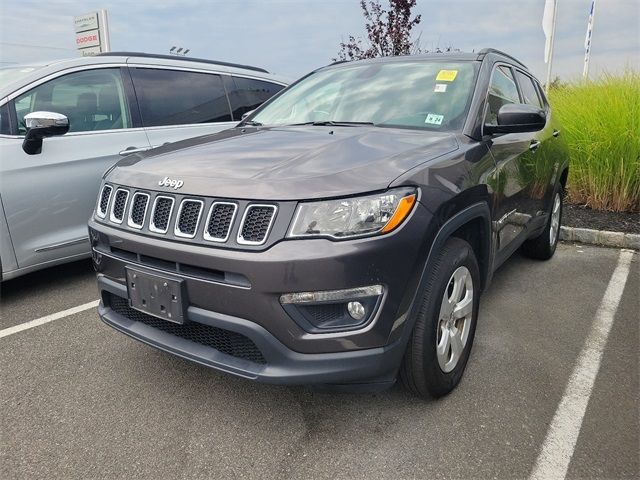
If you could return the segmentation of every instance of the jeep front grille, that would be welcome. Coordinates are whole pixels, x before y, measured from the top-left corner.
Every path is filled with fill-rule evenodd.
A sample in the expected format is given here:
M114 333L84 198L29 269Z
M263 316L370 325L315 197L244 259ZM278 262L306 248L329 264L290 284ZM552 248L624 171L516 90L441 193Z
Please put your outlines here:
M149 230L156 233L165 233L167 232L174 204L174 200L172 197L162 196L157 196L153 208L150 221Z
M109 201L110 200L113 189L110 185L104 185L99 198L99 202L98 206L97 215L102 218L106 218Z
M133 196L130 209L128 221L129 226L140 230L143 226L149 202L149 195L145 193L136 192Z
M115 194L111 209L110 221L120 224L123 220L128 198L129 194L129 190L117 189Z
M192 238L195 236L199 223L203 205L204 204L201 200L185 199L180 205L177 215L177 219L175 225L174 234L181 237Z
M216 242L222 247L232 248L241 246L254 247L266 245L279 213L280 205L265 203L255 203L245 200L206 198L190 198L184 195L162 192L140 191L133 187L118 186L111 184L104 184L100 190L95 211L96 219L127 229L134 230L139 234L152 233L202 243ZM290 211L293 205L289 204L284 212Z
M265 242L274 219L277 207L273 205L249 205L245 211L237 239L238 244L255 245L260 245Z
M206 240L217 242L223 242L227 241L237 210L237 206L235 203L225 202L214 202L211 207L207 221L207 223L204 234L205 241Z

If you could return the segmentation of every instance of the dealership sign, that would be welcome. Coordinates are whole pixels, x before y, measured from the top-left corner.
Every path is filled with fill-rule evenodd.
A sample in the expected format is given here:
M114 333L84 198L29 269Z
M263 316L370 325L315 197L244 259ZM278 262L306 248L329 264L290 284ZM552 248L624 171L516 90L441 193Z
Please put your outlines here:
M74 18L75 36L76 47L83 56L91 56L102 52L106 52L110 51L110 43L106 10L100 10L100 11L88 13Z

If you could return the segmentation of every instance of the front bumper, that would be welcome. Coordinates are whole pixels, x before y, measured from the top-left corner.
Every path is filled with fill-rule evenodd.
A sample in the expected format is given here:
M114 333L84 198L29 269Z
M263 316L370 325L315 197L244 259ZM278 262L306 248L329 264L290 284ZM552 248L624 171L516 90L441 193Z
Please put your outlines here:
M399 366L407 339L408 314L426 255L426 228L432 216L419 204L411 219L402 228L386 236L342 242L326 240L284 240L261 252L231 251L147 237L90 221L94 258L102 300L98 311L105 323L140 341L204 365L247 378L273 383L304 384L392 382ZM188 299L187 317L189 321L241 334L255 344L264 357L264 362L254 362L172 334L131 318L110 307L110 295L126 300L125 266L148 267L140 262L144 259L154 259L153 269L162 270L163 265L198 265L199 271L218 272L218 277L202 278L183 267L184 274L171 272L184 280ZM383 285L386 293L383 303L371 322L359 329L346 332L311 333L306 331L287 314L279 301L280 295L293 292L344 289L374 284Z
M103 298L98 308L99 315L106 324L142 342L175 355L218 370L248 379L277 384L339 384L352 383L389 384L394 381L403 350L402 341L397 341L391 345L377 348L330 353L305 354L292 351L260 325L243 319L215 313L191 306L187 311L190 321L241 334L255 344L264 358L264 362L255 362L224 353L215 349L165 332L119 314L111 306L108 299L115 295L126 299L126 287L101 275L97 279Z

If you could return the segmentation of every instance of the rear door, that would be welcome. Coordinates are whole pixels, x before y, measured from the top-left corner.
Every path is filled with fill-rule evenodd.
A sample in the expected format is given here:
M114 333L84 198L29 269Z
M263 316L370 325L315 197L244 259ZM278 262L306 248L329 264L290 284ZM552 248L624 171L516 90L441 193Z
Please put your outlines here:
M64 74L39 82L21 92L9 103L14 124L10 127L12 134L0 137L0 192L19 268L82 255L89 252L86 223L94 208L102 173L122 157L118 153L127 149L148 149L150 145L143 129L134 126L122 68L91 68ZM28 156L21 148L25 132L24 115L37 111L50 111L64 114L69 118L70 130L66 135L44 139L42 153Z
M140 108L141 118L152 146L159 146L163 144L197 136L214 133L234 126L230 107L221 76L216 73L165 68L157 66L151 67L136 66L130 68L133 83Z

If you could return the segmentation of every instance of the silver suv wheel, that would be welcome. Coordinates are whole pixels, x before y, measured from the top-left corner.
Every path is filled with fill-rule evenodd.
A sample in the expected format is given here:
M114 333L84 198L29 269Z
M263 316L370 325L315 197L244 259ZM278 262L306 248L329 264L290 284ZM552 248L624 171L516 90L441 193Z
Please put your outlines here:
M463 352L467 342L471 325L473 310L473 281L471 273L464 265L454 271L445 290L441 304L437 329L437 357L439 365L443 372L448 373L455 368Z

